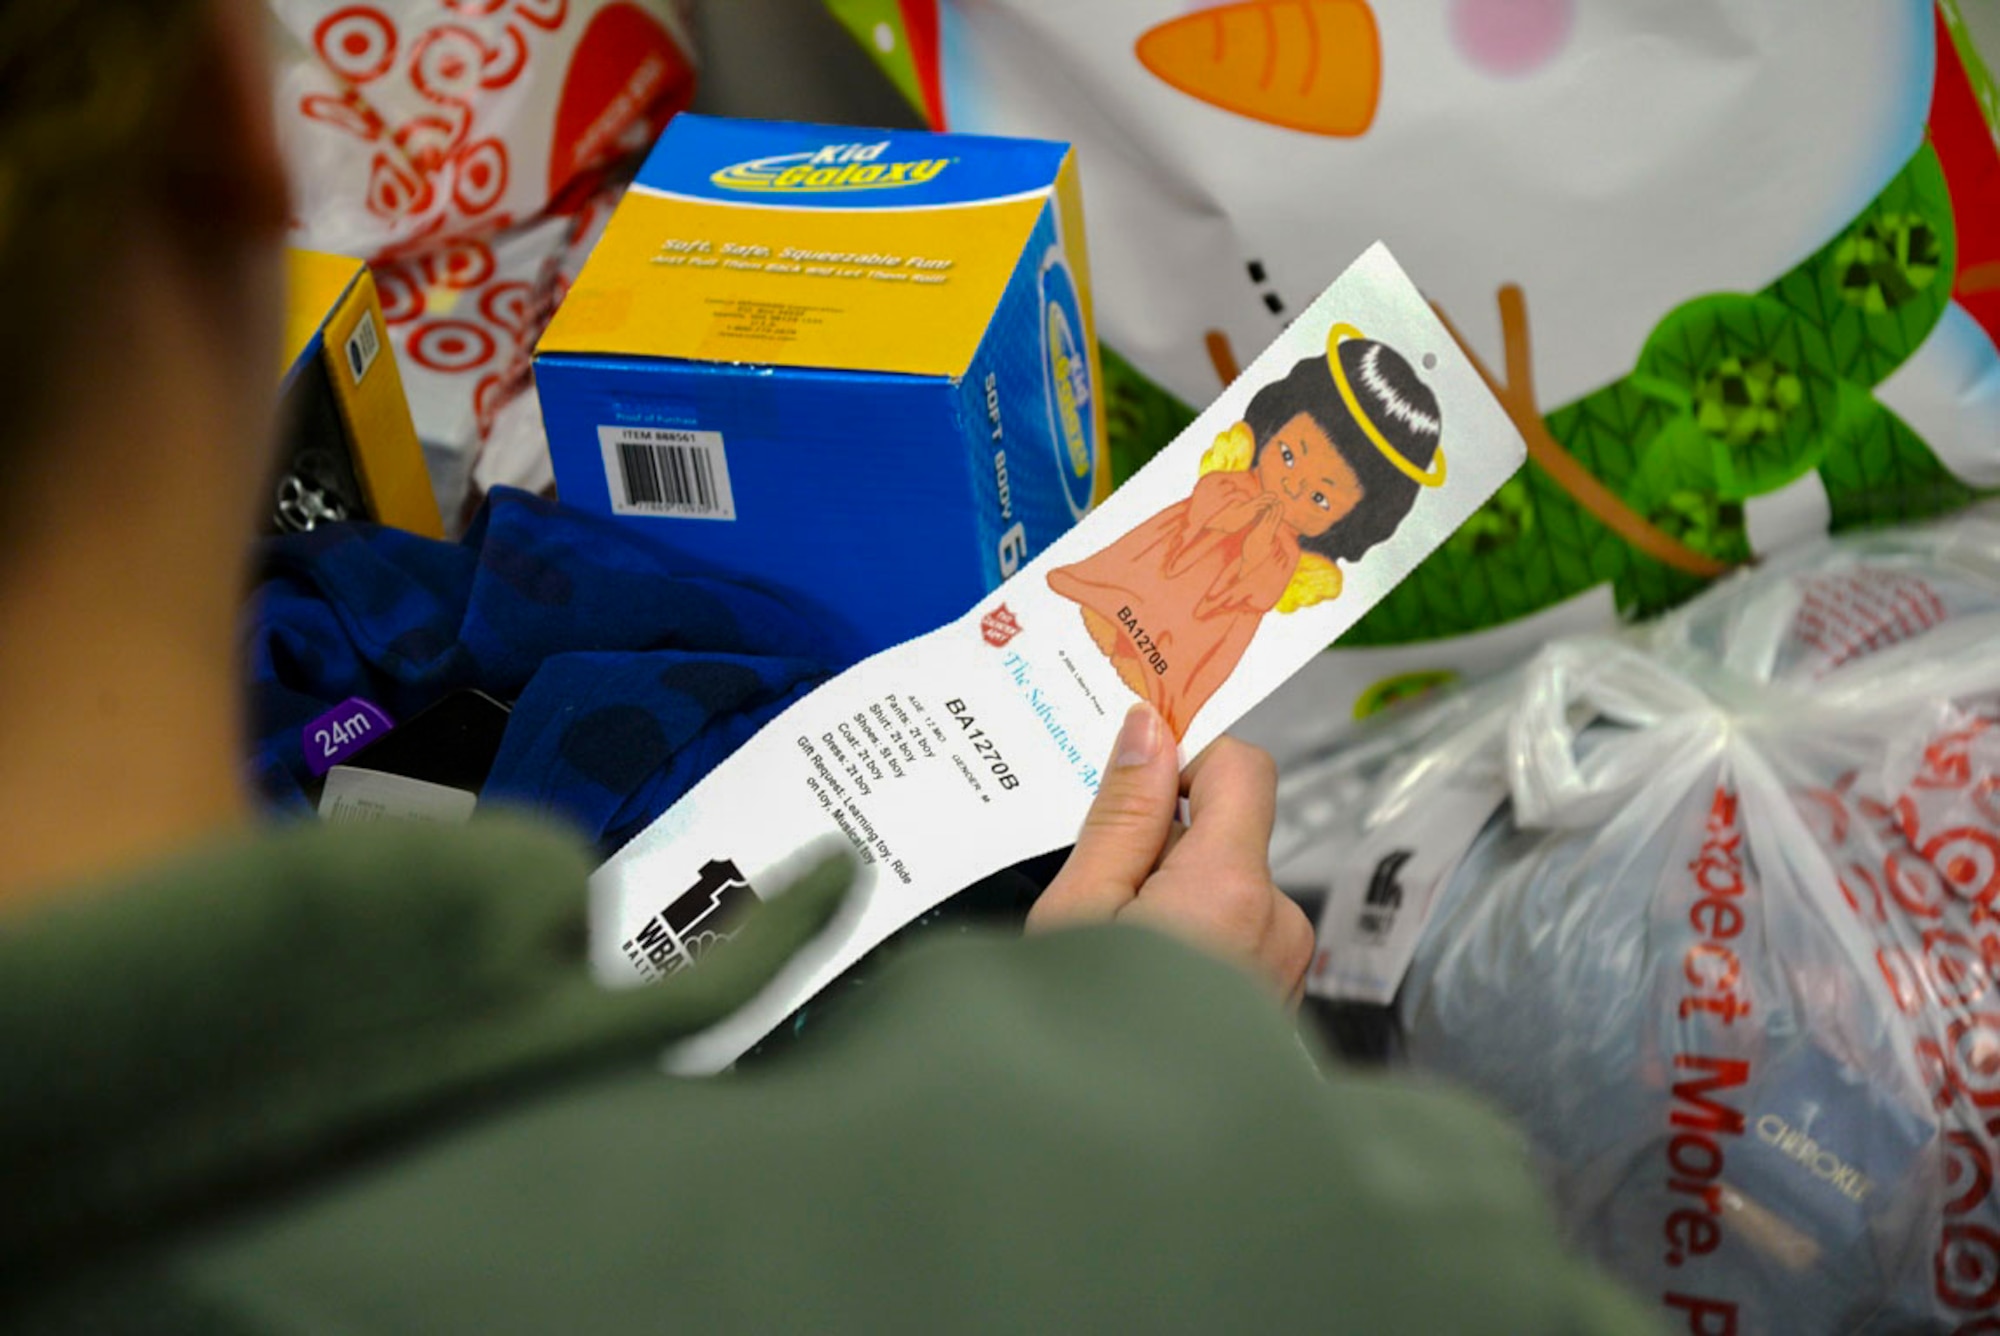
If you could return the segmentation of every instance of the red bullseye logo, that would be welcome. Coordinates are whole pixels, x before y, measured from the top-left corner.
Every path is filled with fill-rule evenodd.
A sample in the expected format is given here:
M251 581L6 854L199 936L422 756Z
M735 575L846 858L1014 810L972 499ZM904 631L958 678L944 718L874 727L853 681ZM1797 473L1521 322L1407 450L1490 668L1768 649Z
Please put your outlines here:
M315 29L314 42L317 53L332 72L351 83L366 83L384 74L394 64L398 41L395 25L380 10L367 6L356 5L343 8L327 16Z
M1956 1085L1977 1107L1984 1109L2000 1106L2000 1015L1981 1011L1953 1020L1946 1033L1947 1056Z
M1986 956L1979 945L1961 934L1935 929L1923 933L1926 970L1933 990L1942 1004L1955 1007L1968 1006L1978 1001L1991 987L1991 979Z
M1891 896L1906 913L1918 918L1939 918L1943 915L1947 889L1943 879L1931 864L1905 852L1893 851L1887 856L1884 869L1884 881Z
M1018 619L1003 603L983 618L981 624L982 635L986 642L996 648L1003 647L1019 634L1022 628Z
M433 29L417 44L410 62L410 80L424 97L438 103L467 102L476 92L486 63L487 51L477 34L461 26L447 25Z
M490 247L478 240L453 240L444 244L434 257L426 257L425 266L435 274L434 281L440 285L459 291L468 291L479 287L494 277L495 261Z
M495 346L492 336L477 324L461 320L437 320L417 328L409 343L410 354L419 364L430 370L445 374L462 373L484 364L494 356Z
M1987 1198L1993 1188L1994 1170L1987 1149L1972 1135L1963 1131L1951 1131L1944 1138L1946 1188L1956 1194L1944 1204L1946 1215L1966 1215Z
M422 289L400 264L385 264L376 267L374 274L385 320L391 325L401 325L423 316L427 303Z
M486 139L467 146L460 154L453 183L453 198L460 210L467 214L477 214L494 206L504 193L508 180L507 151L498 139Z
M514 335L517 341L531 341L534 322L533 292L529 284L516 279L495 285L480 297L480 312L487 320Z
M1990 906L1995 895L2000 893L2000 840L1985 831L1970 827L1961 827L1939 833L1923 846L1922 856L1939 872L1956 895L1982 906Z
M518 29L511 26L504 30L500 45L488 49L482 66L480 82L482 88L493 90L507 87L518 78L528 62L529 54L526 39Z
M1934 1258L1934 1285L1937 1296L1952 1308L1975 1313L2000 1301L2000 1235L1986 1226L1962 1221L1947 1224L1942 1228L1939 1246Z

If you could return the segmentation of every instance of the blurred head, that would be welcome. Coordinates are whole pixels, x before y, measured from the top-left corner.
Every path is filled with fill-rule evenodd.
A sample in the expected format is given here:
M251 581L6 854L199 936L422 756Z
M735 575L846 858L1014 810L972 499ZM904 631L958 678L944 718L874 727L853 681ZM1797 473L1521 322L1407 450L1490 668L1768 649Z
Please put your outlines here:
M101 409L153 366L153 351L242 424L259 461L276 377L285 199L264 74L263 12L256 0L0 0L0 291L7 299L0 325L0 497L14 495L31 474L70 468L70 461L42 460L37 444L84 408Z
M0 911L160 855L241 822L248 814L239 774L240 677L234 654L248 549L270 469L272 420L280 373L285 195L266 79L263 0L0 0L0 667L0 808L10 812L8 855L0 861ZM135 786L131 777L148 757L169 757L169 782Z
M1302 549L1333 560L1358 561L1369 549L1392 534L1414 505L1420 485L1389 459L1346 405L1325 355L1301 359L1287 375L1260 388L1247 404L1244 416L1256 442L1252 468L1268 491L1283 488ZM1436 397L1401 355L1384 343L1355 338L1341 341L1337 355L1357 403L1376 433L1411 466L1428 469L1441 443L1441 422ZM1298 464L1303 454L1309 461L1302 481Z

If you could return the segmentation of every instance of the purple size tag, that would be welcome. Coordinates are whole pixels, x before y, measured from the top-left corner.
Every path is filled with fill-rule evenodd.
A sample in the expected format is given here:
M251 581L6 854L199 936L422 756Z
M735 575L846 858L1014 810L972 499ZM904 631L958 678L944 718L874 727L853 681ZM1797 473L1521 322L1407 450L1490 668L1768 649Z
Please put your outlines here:
M314 776L320 776L358 750L385 735L394 725L388 715L376 706L359 698L350 698L306 725L301 734L307 764Z

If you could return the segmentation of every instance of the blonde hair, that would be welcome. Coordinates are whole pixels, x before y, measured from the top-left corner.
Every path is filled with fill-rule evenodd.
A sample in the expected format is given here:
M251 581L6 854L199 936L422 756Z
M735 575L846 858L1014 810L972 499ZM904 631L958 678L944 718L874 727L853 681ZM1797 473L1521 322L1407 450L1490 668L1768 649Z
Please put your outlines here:
M0 290L8 308L0 324L0 412L10 424L5 433L18 441L24 420L35 415L52 370L68 355L73 318L122 229L131 226L133 206L168 186L193 147L171 143L179 101L186 96L210 0L0 0ZM10 463L0 451L0 469Z

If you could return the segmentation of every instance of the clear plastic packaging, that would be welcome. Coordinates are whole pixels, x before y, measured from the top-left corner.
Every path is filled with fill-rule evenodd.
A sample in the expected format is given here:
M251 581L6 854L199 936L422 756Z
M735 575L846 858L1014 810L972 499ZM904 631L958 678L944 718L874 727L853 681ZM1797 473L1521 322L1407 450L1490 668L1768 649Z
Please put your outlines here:
M1672 1331L1763 1333L2000 1331L2000 1201L1993 1196L2000 1081L2000 526L1970 521L1817 544L1735 577L1649 630L1555 643L1523 669L1463 696L1395 718L1356 745L1294 770L1285 780L1277 851L1289 877L1331 881L1313 987L1321 995L1360 996L1341 964L1387 908L1416 919L1412 953L1392 1004L1399 1062L1477 1090L1523 1126L1569 1236L1660 1309ZM1433 875L1359 887L1354 850L1415 850L1391 870L1423 869L1425 848L1447 851Z

